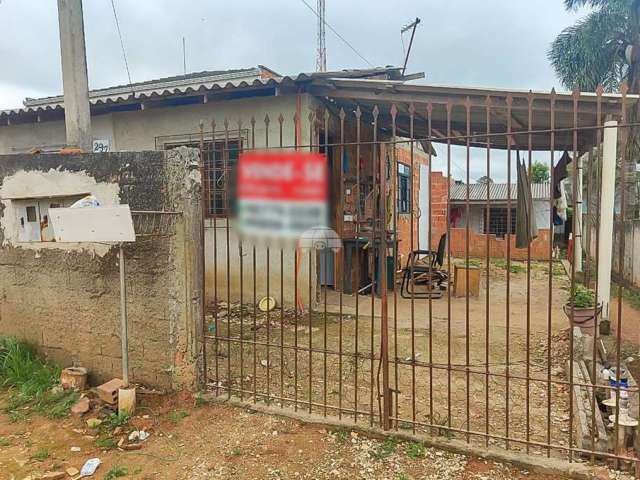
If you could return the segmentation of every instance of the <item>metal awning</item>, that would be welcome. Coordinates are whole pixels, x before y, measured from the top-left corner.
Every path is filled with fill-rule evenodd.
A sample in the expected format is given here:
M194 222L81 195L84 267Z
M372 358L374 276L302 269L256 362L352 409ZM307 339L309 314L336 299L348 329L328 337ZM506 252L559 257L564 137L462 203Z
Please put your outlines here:
M575 124L579 129L577 150L583 151L595 143L596 127L604 122L607 117L620 118L624 98L628 109L638 100L638 95L626 95L602 93L545 92L407 84L401 81L361 79L333 79L314 81L308 88L309 92L324 99L328 105L338 108L344 108L348 115L360 106L364 118L371 118L374 107L379 109L378 123L383 129L392 130L392 105L396 107L396 133L408 137L410 130L412 104L414 109L413 120L414 138L429 138L433 141L465 145L467 141L467 105L468 111L470 142L472 146L487 147L487 130L493 135L490 139L491 148L507 148L508 117L511 121L512 148L528 149L529 136L527 132L531 131L532 150L549 150L551 139L550 131L554 129L554 150L573 150L573 131ZM428 105L431 105L431 137L428 130ZM598 105L601 109L598 119Z

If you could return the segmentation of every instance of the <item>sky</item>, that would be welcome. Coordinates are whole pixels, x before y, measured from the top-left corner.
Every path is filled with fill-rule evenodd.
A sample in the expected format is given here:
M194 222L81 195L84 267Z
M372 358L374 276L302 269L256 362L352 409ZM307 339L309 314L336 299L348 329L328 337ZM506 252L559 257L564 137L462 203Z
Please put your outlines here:
M562 89L546 57L546 53L555 36L587 12L565 12L562 0L339 0L326 0L327 22L345 38L372 66L399 65L403 59L403 45L399 29L416 17L421 17L407 71L426 73L422 83L543 90ZM316 32L317 18L301 0L240 1L205 0L114 0L133 82L183 73L182 37L186 42L187 71L195 71L250 67L262 64L282 74L293 74L315 70ZM62 90L56 0L0 0L0 30L3 34L0 50L0 109L21 106L23 98L60 94ZM110 0L84 0L84 10L88 71L90 89L123 84L128 81ZM327 47L328 69L365 68L370 66L338 38L331 30L327 29ZM304 0L315 8L315 0ZM404 43L408 44L409 34L405 34Z

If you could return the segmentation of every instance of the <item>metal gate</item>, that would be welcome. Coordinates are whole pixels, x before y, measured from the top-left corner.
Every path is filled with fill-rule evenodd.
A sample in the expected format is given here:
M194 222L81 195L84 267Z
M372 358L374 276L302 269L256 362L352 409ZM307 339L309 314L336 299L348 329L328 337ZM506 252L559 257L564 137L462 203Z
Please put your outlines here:
M208 389L217 395L288 411L304 411L395 431L463 439L470 443L574 460L578 456L628 467L635 464L634 431L624 423L640 415L637 388L623 362L622 287L618 287L616 308L604 301L612 331L605 337L593 317L600 307L591 305L592 314L578 318L579 295L592 295L579 285L594 288L596 299L602 296L601 222L606 220L612 192L601 188L612 160L617 163L615 221L626 218L630 158L622 140L616 157L616 134L624 141L635 124L627 119L637 104L625 95L607 97L600 88L596 94L525 93L521 95L481 92L458 99L445 91L442 96L385 101L323 97L306 116L293 112L202 125L200 135L204 184L207 316L204 325L203 369ZM333 256L334 285L323 285L317 278L329 255L291 245L239 238L233 220L235 166L240 152L256 150L302 150L326 153L331 171L331 225L344 244ZM561 172L557 164L569 160L565 206L554 194ZM545 164L550 177L539 185L531 183L532 167ZM575 233L568 244L559 232L562 207L571 219L561 226ZM608 365L612 383L605 383L600 373ZM576 265L576 250L585 251L582 267ZM537 233L531 231L531 217L537 217Z

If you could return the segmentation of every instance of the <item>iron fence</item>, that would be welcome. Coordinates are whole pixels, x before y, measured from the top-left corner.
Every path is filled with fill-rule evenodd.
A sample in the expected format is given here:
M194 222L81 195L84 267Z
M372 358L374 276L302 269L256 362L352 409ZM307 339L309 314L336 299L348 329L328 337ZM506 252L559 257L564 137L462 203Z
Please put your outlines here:
M206 207L211 215L205 221L206 287L209 306L204 328L203 369L208 387L218 396L236 396L246 403L263 402L281 411L302 410L396 431L461 438L466 442L573 460L578 456L626 467L635 465L636 429L626 425L640 414L637 385L619 381L634 374L623 362L623 350L635 340L623 335L622 289L617 289L617 310L609 313L613 334L605 336L599 321L581 325L572 296L581 280L598 291L599 256L585 256L585 278L572 260L565 276L562 255L556 256L559 204L553 194L561 151L567 150L574 165L583 153L590 151L586 190L579 193L578 168L569 168L571 207L575 213L582 201L600 211L603 146L605 127L603 90L587 99L575 90L570 107L556 112L556 92L539 97L531 93L515 105L510 95L501 103L487 95L484 102L446 98L440 102L342 105L329 99L308 114L248 119L201 128L200 141ZM257 149L325 152L331 169L332 225L345 245L336 255L244 239L235 233L230 179L220 181L219 170L232 177L238 153ZM521 154L528 173L536 160L549 167L549 193L541 208L546 220L534 240L529 233L525 248L517 245L514 231L506 228L503 240L489 233L492 212L503 207L508 226L514 213L524 215L513 180ZM412 204L407 214L398 213L397 163L402 160L411 172ZM631 101L624 90L615 105L621 139L629 133ZM467 188L463 207L453 210L450 192L456 174ZM486 196L471 201L472 171L486 177ZM506 178L506 198L491 198L491 176L501 172ZM625 219L624 175L618 174L620 218ZM592 217L595 249L601 244L600 215ZM429 178L428 194L419 191L418 171ZM472 209L481 207L480 230L473 230ZM275 308L259 309L261 297L274 297ZM582 105L588 103L590 124L579 123ZM438 264L437 246L443 234L447 242ZM559 128L554 121L561 114L573 120ZM617 383L606 383L601 372L607 368ZM574 214L571 225L575 240L581 237ZM622 169L631 160L621 147ZM452 121L455 112L463 112L465 122ZM619 235L619 252L624 252L625 235ZM402 278L412 287L402 296ZM442 177L434 169L435 161L441 162ZM433 144L445 155L436 160ZM538 127L541 116L548 120L548 126ZM222 139L216 147L205 138ZM231 132L246 131L241 140ZM473 283L480 277L479 296Z

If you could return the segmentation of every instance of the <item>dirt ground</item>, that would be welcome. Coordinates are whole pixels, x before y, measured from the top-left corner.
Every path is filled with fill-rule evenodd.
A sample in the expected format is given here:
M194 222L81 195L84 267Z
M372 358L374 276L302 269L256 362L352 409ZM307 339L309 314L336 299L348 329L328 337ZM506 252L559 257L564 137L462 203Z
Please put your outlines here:
M70 467L79 469L88 458L99 457L103 462L93 478L113 480L107 473L117 465L128 472L123 478L144 479L390 479L519 479L550 480L556 478L525 471L505 465L393 440L375 440L347 431L328 431L324 427L258 413L252 410L218 405L202 405L191 397L184 394L179 396L143 398L141 406L120 435L125 435L134 428L146 429L151 435L138 451L122 451L115 448L101 449L96 446L97 432L87 426L84 420L71 418L55 421L36 416L14 423L4 414L0 414L0 479L14 480L33 479L46 472L63 471Z
M504 440L483 437L487 433L499 436L565 446L569 443L569 396L564 369L568 355L568 322L562 308L567 298L568 280L560 265L554 266L550 307L548 297L549 282L548 264L532 262L529 315L527 323L527 275L522 265L509 275L509 302L507 315L507 276L504 268L491 264L487 302L487 278L483 276L480 296L468 299L443 296L431 301L402 299L398 292L389 294L389 331L390 385L393 390L394 427L467 439L460 429L478 433L467 438L473 443L508 446ZM267 317L259 312L254 319L252 308L220 304L216 315L210 316L210 331L217 332L219 339L208 344L208 369L211 390L225 396L230 388L234 395L282 406L335 416L342 409L342 415L359 422L379 424L380 360L380 298L342 295L342 318L340 312L340 295L328 289L325 310L322 291L319 310L295 316L292 310L275 310ZM546 448L530 447L530 453L546 456ZM509 449L526 450L523 443L510 441ZM562 450L554 449L552 454L562 456Z

